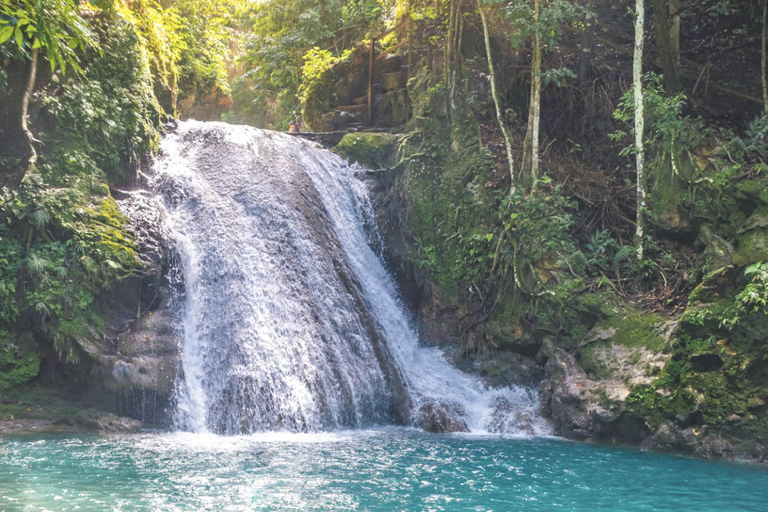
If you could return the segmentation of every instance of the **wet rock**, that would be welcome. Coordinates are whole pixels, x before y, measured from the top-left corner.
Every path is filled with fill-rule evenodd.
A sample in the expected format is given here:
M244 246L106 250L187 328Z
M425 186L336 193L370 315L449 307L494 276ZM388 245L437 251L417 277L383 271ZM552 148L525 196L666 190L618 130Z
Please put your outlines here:
M586 374L573 357L561 348L554 348L552 355L547 362L545 369L545 378L539 386L540 406L543 414L552 420L557 432L567 437L592 437L595 430L589 415L589 405L591 398L595 393L596 383L587 378Z
M627 409L625 401L630 392L626 379L632 378L630 368L618 372L614 377L600 380L589 377L573 356L559 347L554 347L545 367L545 379L541 383L539 389L540 407L543 414L552 420L556 432L566 437L580 439L589 438L630 442L638 442L652 433L644 420ZM623 351L625 347L609 346L606 351L619 350L618 360L624 361Z
M481 354L474 359L469 370L481 376L490 386L495 388L522 385L528 386L536 384L542 380L543 372L533 357L527 357L513 352L499 351L494 353L489 352Z
M591 330L580 344L581 347L584 347L592 343L603 341L608 341L614 338L617 332L617 329L613 327L603 329L603 328L596 327Z
M98 395L107 397L107 401L101 401L96 397L90 397L94 402L123 414L139 417L151 423L156 423L161 418L147 417L147 410L151 410L160 415L170 401L172 396L180 362L179 349L181 342L179 334L175 327L177 320L171 310L161 310L148 313L134 323L128 331L118 336L114 346L109 346L110 350L92 354L94 365L91 370L92 381L97 383Z
M670 422L664 422L653 435L646 437L641 443L641 449L648 451L677 452L689 452L693 450L689 445L690 441L676 425Z
M76 421L80 425L86 428L102 432L113 433L136 433L143 427L140 421L130 418L118 416L114 414L97 411L82 411L78 416Z
M115 192L121 210L129 219L128 230L134 238L134 248L141 265L139 272L117 283L100 297L100 304L106 316L105 327L99 331L85 325L85 333L77 338L78 344L88 356L82 371L89 376L81 396L86 403L126 416L134 417L152 426L164 426L167 422L166 412L170 403L178 373L180 341L176 328L178 320L168 305L170 298L170 287L166 280L166 270L169 258L168 239L164 226L164 210L156 198L145 191Z
M430 402L432 403L423 404L419 410L419 419L420 425L424 431L434 433L468 432L469 429L464 420L464 410L459 404Z

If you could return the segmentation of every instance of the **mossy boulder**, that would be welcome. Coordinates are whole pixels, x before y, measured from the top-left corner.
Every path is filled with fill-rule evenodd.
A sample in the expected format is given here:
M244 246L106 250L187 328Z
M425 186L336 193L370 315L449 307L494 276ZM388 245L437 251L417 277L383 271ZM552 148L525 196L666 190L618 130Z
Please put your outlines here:
M398 135L389 133L377 132L360 132L345 135L333 151L352 162L357 163L372 169L393 167L396 162Z
M687 236L698 231L698 221L693 214L691 208L682 204L681 198L686 197L686 185L675 176L661 183L657 183L649 195L651 222L656 229L671 236ZM671 173L671 169L667 172Z
M736 251L733 258L734 264L741 265L747 265L762 261L768 261L768 206L764 206L756 210L747 220L737 234L736 245Z
M16 337L6 332L0 331L0 391L7 390L24 384L36 377L39 371L41 359L39 348L32 335L28 333Z

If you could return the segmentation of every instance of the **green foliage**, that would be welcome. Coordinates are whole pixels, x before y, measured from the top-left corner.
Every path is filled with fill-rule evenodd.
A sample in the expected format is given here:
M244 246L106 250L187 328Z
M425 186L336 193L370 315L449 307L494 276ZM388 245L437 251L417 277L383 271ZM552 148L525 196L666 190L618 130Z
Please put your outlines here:
M542 186L540 189L529 195L518 193L504 198L501 203L500 215L504 228L511 236L514 253L510 255L516 262L516 268L538 262L546 257L563 259L574 251L575 245L569 233L573 220L570 212L575 206L563 196L558 186L550 187ZM540 180L546 184L546 179Z
M344 52L338 57L334 56L332 52L328 50L322 50L316 47L308 50L304 57L304 65L302 69L302 83L299 90L299 99L302 104L305 104L308 96L312 94L315 87L333 67L348 59L352 52L348 50Z
M17 278L23 263L23 249L20 243L13 238L13 234L9 232L5 226L0 226L0 319L7 324L14 322L17 318L19 314L19 305L17 301Z
M683 320L689 324L695 326L722 329L728 332L734 331L745 321L752 321L758 316L765 316L766 308L768 301L768 263L762 262L748 266L745 270L743 275L746 282L738 292L734 292L712 303L694 304L686 311Z
M237 32L246 26L250 2L246 0L175 0L173 4L182 22L177 30L182 42L179 67L181 74L180 82L183 95L188 96L192 94L206 94L216 90L224 94L230 94L228 74L233 58L230 54L232 47L239 43Z
M117 10L118 16L127 21L132 27L144 60L143 64L151 74L157 95L162 98L162 92L167 92L170 97L170 101L164 102L171 113L175 113L179 78L179 68L178 64L183 50L187 48L186 44L180 35L183 25L181 17L175 9L164 9L151 0L136 0L129 2L117 2Z
M87 67L84 80L65 82L59 95L43 98L44 109L55 121L53 132L41 135L49 140L54 149L49 156L50 169L62 179L69 174L93 174L87 168L103 170L114 183L125 179L125 168L144 154L150 153L157 149L159 141L157 127L165 115L153 92L154 83L140 38L132 25L119 18L100 28L101 45L110 57L97 58Z
M542 2L538 25L534 19L534 11L533 2L529 0L486 0L486 3L505 3L505 14L511 25L512 30L511 41L514 49L518 51L528 43L535 33L539 33L545 50L554 50L565 31L565 27L569 25L579 26L588 17L594 17L593 13L577 3L564 0L552 0L548 2Z
M78 181L68 180L72 187L51 187L45 181L46 165L40 171L31 174L20 189L14 192L6 191L0 199L0 208L4 222L27 239L26 254L22 253L20 241L12 245L15 255L8 266L17 271L13 274L3 272L0 284L4 289L24 292L16 295L17 306L3 308L3 320L11 321L20 313L35 315L52 335L56 348L70 360L78 357L66 326L94 324L94 297L102 288L132 272L138 266L131 240L125 233L125 221L113 200L104 194L94 207L93 202L100 194L91 187L93 177L81 177Z
M4 330L0 330L0 391L5 391L23 384L36 377L39 371L41 357L37 346L32 336L28 334L20 336L15 336Z
M741 292L737 295L736 300L747 312L764 312L768 307L768 263L762 262L751 265L745 269L744 276L750 278L750 281Z
M577 74L571 70L565 67L561 68L548 70L542 73L542 82L544 86L550 83L554 83L558 88L567 85L569 79L577 78Z
M301 81L306 55L317 57L311 50L317 46L319 52L327 51L336 57L342 57L345 52L382 27L382 8L378 0L355 0L351 1L331 0L267 0L254 5L251 19L252 25L245 42L245 49L239 60L248 70L242 77L233 83L233 95L240 110L235 115L259 126L283 128L299 111L299 96L302 83L309 88L312 81Z
M333 105L339 92L337 84L339 78L338 73L342 65L350 61L353 54L353 49L346 50L336 57L330 50L322 50L316 47L311 49L305 54L298 97L302 108L305 122L312 124L311 128L321 130L325 127L319 126L322 115L329 111Z
M679 153L683 150L697 147L702 139L700 127L683 113L687 100L683 94L672 96L665 96L663 88L663 77L654 73L647 73L644 78L645 85L643 91L644 109L646 125L646 130L644 142L652 157L667 155L672 152ZM629 133L634 135L634 91L630 87L622 97L614 113L614 118L628 126L628 131L619 131L609 135L612 140L617 141L621 140ZM621 155L626 156L634 153L635 149L634 144L622 150Z
M96 298L106 287L135 271L138 266L131 239L126 230L126 220L109 194L108 185L124 183L127 171L133 172L140 158L156 150L159 142L158 126L165 116L153 91L156 82L146 40L134 21L122 16L119 5L116 11L104 14L93 23L92 34L99 39L102 52L93 53L83 63L81 76L60 80L53 93L40 93L40 137L44 144L37 167L29 172L18 190L3 189L0 197L0 327L33 322L49 335L59 353L67 359L76 360L79 354L75 340L100 326L102 319Z
M20 53L28 58L32 50L41 49L50 62L52 73L58 66L64 74L68 66L82 73L79 58L76 53L77 49L95 48L95 40L87 23L80 15L78 2L74 0L0 0L0 45L10 40L14 43Z

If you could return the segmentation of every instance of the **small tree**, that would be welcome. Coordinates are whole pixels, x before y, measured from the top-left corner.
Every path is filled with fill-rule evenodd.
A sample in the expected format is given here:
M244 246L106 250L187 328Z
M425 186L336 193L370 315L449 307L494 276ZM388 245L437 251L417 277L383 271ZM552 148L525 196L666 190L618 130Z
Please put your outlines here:
M635 143L637 175L637 201L636 224L637 255L638 261L642 262L644 255L645 217L647 180L644 167L644 147L643 143L644 129L643 76L644 27L645 13L645 7L644 0L636 0L635 25L635 38L633 72L635 113Z
M64 74L69 66L78 73L82 73L76 50L95 46L94 38L87 23L80 15L78 0L0 0L0 44L10 43L15 45L18 52L23 58L29 61L27 83L22 100L20 126L29 143L29 158L27 170L36 164L37 155L33 144L35 140L28 126L28 108L35 86L40 50L50 63L52 73L59 67Z
M590 11L567 0L507 0L506 11L512 30L511 37L512 48L520 52L530 41L532 46L530 101L526 135L523 146L523 155L520 174L530 174L530 189L535 190L539 178L540 156L541 88L551 81L560 86L566 78L576 78L575 72L565 68L542 71L542 58L544 52L553 50L557 45L564 31L563 27L585 19L591 19Z
M490 85L496 113L497 121L504 137L510 177L510 195L514 192L516 184L514 166L512 143L512 134L507 123L505 118L501 96L497 89L495 70L490 39L488 17L483 4L483 0L477 0L477 8L480 15L483 28L485 46L489 72Z

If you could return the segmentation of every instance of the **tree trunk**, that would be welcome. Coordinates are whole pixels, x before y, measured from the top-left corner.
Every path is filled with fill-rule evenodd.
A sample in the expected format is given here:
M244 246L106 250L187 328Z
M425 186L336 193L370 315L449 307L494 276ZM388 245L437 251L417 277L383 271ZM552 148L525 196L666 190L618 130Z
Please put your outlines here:
M680 31L681 27L680 6L680 0L669 0L669 10L670 28L669 32L672 49L678 66L680 65Z
M541 37L538 26L540 18L541 0L534 0L534 19L537 26L536 30L534 34L533 47L532 78L532 88L531 107L532 113L531 162L531 190L535 190L537 185L539 170L539 152L541 96L541 64L542 58Z
M676 51L670 35L672 30L669 13L672 0L652 0L654 12L654 25L658 55L664 76L666 93L671 96L678 94L683 91L680 77L679 52Z
M448 32L445 40L444 61L444 71L443 82L448 89L448 94L446 97L446 109L450 118L452 114L452 100L453 88L450 86L454 63L453 56L454 35L455 25L454 21L455 7L455 0L450 0L448 7Z
M451 71L449 81L450 85L449 89L450 109L451 115L453 115L453 111L457 109L456 96L459 66L462 66L462 60L461 49L463 33L463 20L461 13L463 0L457 0L456 14L454 21L455 25L451 44L453 49L452 56Z
M482 0L477 0L477 4L483 27L485 45L489 71L490 86L495 108L497 120L504 137L510 176L510 194L514 193L515 189L515 183L514 164L512 148L512 134L505 120L501 100L497 88L492 53L487 16L482 5Z
M27 170L31 169L36 164L37 158L37 154L34 145L35 140L31 132L28 127L28 110L30 101L33 94L35 85L39 52L38 48L32 49L32 55L26 89L25 90L22 101L21 120L21 129L27 138L29 145L29 152L30 156L28 162Z
M761 63L761 69L764 111L768 115L768 78L766 75L766 60L768 56L766 53L766 46L768 35L768 31L767 27L768 21L768 0L763 0L762 27Z
M593 18L590 15L585 21L585 27L582 35L581 48L579 59L578 70L579 80L581 84L585 84L589 79L592 59L596 25ZM587 0L587 8L591 10L594 8L596 0Z
M646 186L647 182L644 167L644 147L643 143L644 127L643 86L643 64L645 7L644 0L636 0L635 27L635 40L633 69L635 120L635 140L637 175L637 197L636 230L637 255L638 261L642 261L644 256L644 245L643 241L645 233Z

